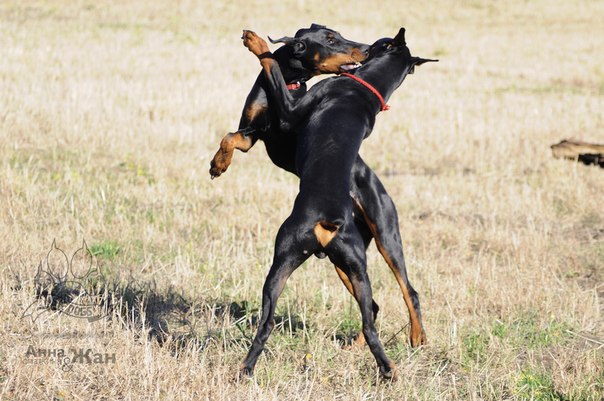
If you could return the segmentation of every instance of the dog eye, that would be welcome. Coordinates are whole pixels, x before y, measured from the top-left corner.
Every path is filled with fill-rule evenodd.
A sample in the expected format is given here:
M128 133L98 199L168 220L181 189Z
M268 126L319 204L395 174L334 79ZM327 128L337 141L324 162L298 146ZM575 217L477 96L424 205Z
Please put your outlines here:
M331 45L333 45L335 42L335 40L331 38L327 40L327 43Z

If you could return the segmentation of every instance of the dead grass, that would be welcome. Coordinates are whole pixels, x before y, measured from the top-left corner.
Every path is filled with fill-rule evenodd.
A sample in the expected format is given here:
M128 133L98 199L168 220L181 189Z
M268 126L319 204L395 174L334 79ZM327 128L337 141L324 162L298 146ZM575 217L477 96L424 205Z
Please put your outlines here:
M248 3L141 1L99 3L85 0L8 2L0 4L0 305L0 398L9 400L146 399L315 399L598 400L604 398L604 219L602 170L553 159L548 146L566 137L604 143L604 43L604 4L592 1L431 2L423 4L393 2L339 4L314 1L253 1ZM297 189L296 179L272 166L260 144L247 155L237 154L232 167L219 180L209 181L208 165L222 135L236 126L243 100L258 71L258 64L239 43L240 29L251 28L265 35L286 35L313 22L328 24L352 39L369 42L405 26L413 54L442 59L439 64L420 67L391 98L391 111L380 115L373 135L363 144L362 156L378 172L397 205L412 282L421 294L429 345L415 352L406 345L407 313L394 281L374 248L369 253L370 274L381 313L377 324L389 355L398 363L400 379L393 383L379 382L369 350L343 351L340 343L359 328L358 312L328 263L314 260L295 273L279 303L278 326L258 364L255 380L238 383L233 379L254 332L263 280L272 256L273 239L280 222L288 215ZM94 255L95 274L86 286L103 300L104 319L92 322L58 313L42 313L36 321L22 315L35 298L38 266L45 263L53 240L70 258L85 238ZM32 364L29 347L55 355L61 350L89 350L110 358L105 364L74 363L65 369L51 357ZM51 264L62 261L55 251Z

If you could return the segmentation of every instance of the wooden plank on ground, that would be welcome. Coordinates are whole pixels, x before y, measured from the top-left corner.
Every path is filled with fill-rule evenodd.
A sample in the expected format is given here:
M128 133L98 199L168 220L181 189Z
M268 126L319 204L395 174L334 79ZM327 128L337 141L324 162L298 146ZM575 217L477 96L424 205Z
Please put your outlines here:
M604 145L571 140L562 140L562 141L551 146L553 156L557 158L562 158L575 160L588 165L594 164L604 168Z

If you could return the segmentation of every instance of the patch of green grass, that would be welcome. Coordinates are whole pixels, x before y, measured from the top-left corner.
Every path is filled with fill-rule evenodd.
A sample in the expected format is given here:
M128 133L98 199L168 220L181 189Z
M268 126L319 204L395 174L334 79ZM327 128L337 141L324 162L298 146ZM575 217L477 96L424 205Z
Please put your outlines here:
M569 337L568 331L571 326L552 317L545 323L541 323L537 313L531 311L520 315L518 318L510 322L495 321L491 328L491 335L515 346L534 348L544 347L564 343Z
M505 338L508 333L508 326L503 323L499 321L496 321L493 325L491 329L491 334L496 337L501 338Z
M490 328L475 329L462 335L462 363L466 366L485 363L490 345L495 337L508 346L533 349L562 344L571 337L568 333L569 325L552 317L544 323L537 312L530 311L521 314L515 319L508 322L497 320L493 322Z
M519 399L524 400L544 401L569 400L566 396L555 390L552 377L547 372L540 372L529 370L523 370L520 373L516 381L516 393Z
M345 333L350 333L348 332L357 333L361 330L361 322L359 319L349 316L345 316L341 322L339 326L339 330Z
M567 332L569 328L567 324L559 321L552 317L544 324L540 324L536 311L525 315L513 322L510 328L511 332L515 335L514 341L520 346L527 346L531 348L536 348L560 344L564 342L569 336Z
M109 260L115 259L122 249L120 245L115 241L111 240L107 240L99 243L94 244L90 246L90 251L92 255L101 258Z
M476 331L462 336L462 361L464 365L479 364L486 360L487 352L490 341L490 338L487 332L483 331Z
M347 315L342 318L337 329L336 336L342 338L346 339L350 339L354 336L358 335L361 331L362 327L361 322L359 319L352 316Z

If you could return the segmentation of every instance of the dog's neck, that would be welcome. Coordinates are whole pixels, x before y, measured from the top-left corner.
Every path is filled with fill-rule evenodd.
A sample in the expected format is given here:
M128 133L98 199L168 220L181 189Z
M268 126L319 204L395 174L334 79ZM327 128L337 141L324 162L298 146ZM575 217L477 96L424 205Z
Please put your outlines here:
M411 58L406 62L397 57L390 56L373 59L358 69L354 74L367 82L377 90L383 97L386 103L395 90L401 85L405 78L409 73L413 65Z

